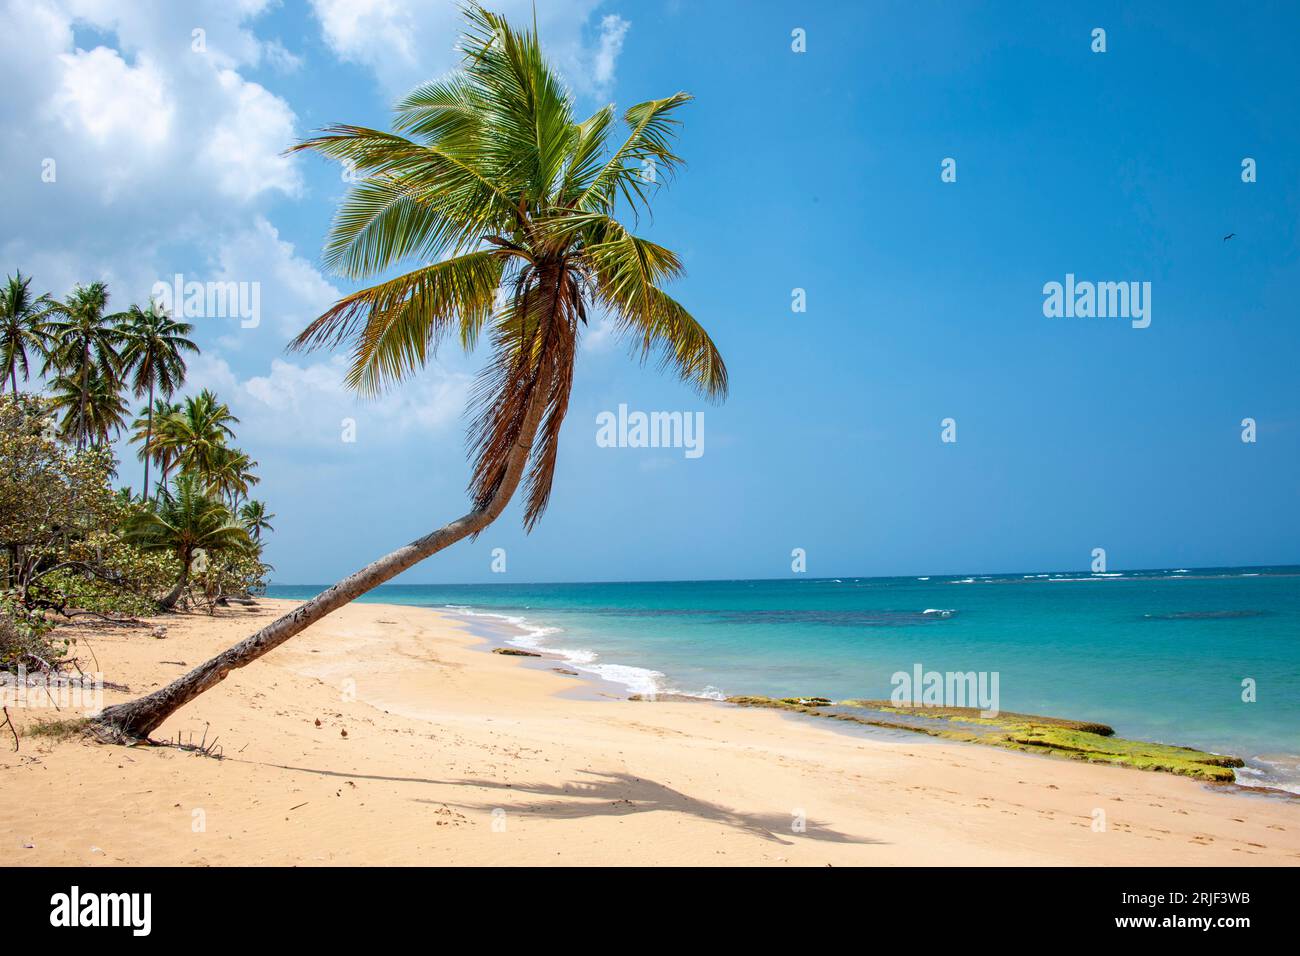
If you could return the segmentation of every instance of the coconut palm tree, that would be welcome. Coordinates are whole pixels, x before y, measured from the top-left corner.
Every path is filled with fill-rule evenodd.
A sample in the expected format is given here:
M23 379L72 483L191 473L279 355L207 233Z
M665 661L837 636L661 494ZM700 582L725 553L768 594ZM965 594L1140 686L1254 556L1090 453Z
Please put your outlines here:
M30 290L31 277L24 277L20 270L13 276L8 277L6 284L0 291L0 393L8 381L14 394L18 391L18 372L21 368L24 382L28 380L30 372L29 352L43 355L49 344L43 314L50 304L48 296L34 297Z
M181 470L203 476L209 475L215 468L226 447L226 439L235 437L231 426L239 423L225 403L219 401L213 392L205 389L196 396L187 397L179 411L156 423L157 433L152 444L162 451L169 453L174 464Z
M175 459L175 449L162 446L159 439L159 429L170 417L179 413L182 409L181 405L157 397L149 407L141 411L137 417L130 425L133 430L130 441L141 446L136 456L142 461L147 458L161 470L155 493L166 488L169 470L173 467Z
M119 349L125 341L120 326L125 314L107 314L109 293L105 282L95 282L86 286L78 285L63 301L52 301L41 314L48 319L47 330L51 343L43 372L56 369L67 383L75 383L80 397L78 420L84 423L89 421L88 405L92 387L103 388L111 384L115 391L121 376L121 359ZM78 449L82 448L88 433L82 432L78 438Z
M151 301L145 309L134 305L128 310L122 361L124 373L128 375L136 398L147 394L149 399L145 416L144 447L151 445L155 389L169 398L183 382L186 370L183 352L198 352L197 346L186 337L194 330L191 324L174 320L158 305ZM143 497L148 499L150 455L144 457Z
M129 409L119 390L119 383L102 372L96 367L90 367L82 373L58 375L51 383L51 408L57 414L63 414L58 426L61 436L79 449L108 444L125 426Z
M240 499L245 498L252 486L258 484L261 480L252 472L259 464L238 448L222 447L216 450L208 469L202 476L206 480L208 489L226 498L232 508L236 507Z
M416 373L449 335L468 350L486 336L493 354L473 396L471 508L464 516L375 561L178 680L140 699L107 708L93 724L102 740L144 738L177 708L351 600L461 539L478 534L501 514L522 480L525 484L524 525L534 527L549 499L560 430L567 408L579 336L590 310L605 310L643 358L657 352L662 362L709 398L722 399L728 386L725 366L709 335L661 286L682 271L677 254L633 233L614 216L621 204L634 214L647 207L657 179L671 175L681 160L671 150L677 112L691 97L683 93L634 105L622 115L628 129L618 135L612 106L578 122L571 98L543 57L536 33L514 29L499 16L468 5L462 71L411 92L396 108L396 132L335 125L298 146L350 164L361 177L338 213L325 251L328 262L345 276L368 279L411 259L415 268L346 296L302 332L295 346L349 345L352 359L348 383L371 394Z
M247 549L251 544L247 530L234 517L224 503L206 493L198 476L183 473L177 479L172 493L143 508L128 527L125 536L126 540L145 551L164 551L173 554L181 564L181 572L174 588L161 602L165 609L172 609L188 583L197 553Z
M277 516L267 510L265 503L257 500L249 500L240 508L239 516L254 542L260 542L261 532L275 530L269 522Z

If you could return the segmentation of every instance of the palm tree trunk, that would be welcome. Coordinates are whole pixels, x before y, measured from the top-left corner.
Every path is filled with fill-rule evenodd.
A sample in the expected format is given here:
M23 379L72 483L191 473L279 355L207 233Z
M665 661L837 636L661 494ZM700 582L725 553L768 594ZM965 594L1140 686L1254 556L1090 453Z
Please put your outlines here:
M517 488L544 411L547 391L539 386L531 397L518 438L497 491L485 505L474 509L458 519L374 561L297 608L158 691L129 702L108 707L90 721L90 730L103 743L131 743L145 740L171 713L223 680L233 670L248 665L329 614L437 552L466 537L478 534L500 515Z
M88 341L83 348L83 362L81 372L80 405L80 419L77 449L82 450L85 438L88 434L87 421L87 408L89 377L89 367L90 357Z
M183 570L181 577L171 591L159 601L160 607L165 611L169 611L173 609L181 596L189 579L189 570L188 565Z
M146 439L145 444L143 500L148 501L150 459L151 455L151 440L154 393L154 384L151 378L149 389L149 402L147 414Z
M16 397L18 393L16 375L16 361L11 367L11 374L12 394Z

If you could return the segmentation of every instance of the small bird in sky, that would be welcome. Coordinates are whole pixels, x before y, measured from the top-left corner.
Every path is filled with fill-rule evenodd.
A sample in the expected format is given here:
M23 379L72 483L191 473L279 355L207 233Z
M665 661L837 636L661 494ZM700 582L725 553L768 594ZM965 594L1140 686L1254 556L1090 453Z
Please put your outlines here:
M1235 232L1227 234L1223 239L1225 242L1235 237Z

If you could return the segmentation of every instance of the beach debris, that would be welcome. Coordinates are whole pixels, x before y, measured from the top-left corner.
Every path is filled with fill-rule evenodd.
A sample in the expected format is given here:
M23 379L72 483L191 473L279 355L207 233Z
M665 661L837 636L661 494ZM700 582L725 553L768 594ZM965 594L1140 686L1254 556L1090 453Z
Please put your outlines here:
M557 673L572 676L579 676L578 672L570 669L560 667L556 667L551 670Z
M322 721L318 718L316 718L314 722L315 726L318 727L322 726Z
M3 709L4 718L4 722L9 728L13 736L15 753L19 751L19 738L15 727L10 716L6 705Z
M165 639L167 635L167 627L163 625L160 625L153 628L151 634L156 639Z
M206 723L200 742L196 745L193 741L193 732L190 732L188 739L183 742L179 733L174 740L163 741L163 745L202 756L217 759L223 759L224 751L218 744L219 737L215 737L210 744L206 739L210 724Z
M832 705L832 700L822 697L797 697L795 698L781 698L783 703L791 704L808 707L822 707Z
M507 656L514 656L540 658L542 655L538 653L515 648L495 648L491 653Z
M342 738L347 738L348 736L346 729L342 728L341 727L340 733Z

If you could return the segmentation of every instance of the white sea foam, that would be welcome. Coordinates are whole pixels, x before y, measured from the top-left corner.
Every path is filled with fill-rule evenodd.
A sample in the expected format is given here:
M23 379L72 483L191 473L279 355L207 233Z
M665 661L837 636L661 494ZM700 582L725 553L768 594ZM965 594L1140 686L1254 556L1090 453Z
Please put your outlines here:
M554 655L575 669L624 686L631 694L654 695L663 692L661 682L665 675L652 669L612 663L598 663L599 655L588 649L553 647L546 639L552 635L562 632L562 628L535 624L522 616L477 610L461 605L445 605L446 609L468 617L488 618L501 621L522 632L507 639L507 643L518 648Z
M928 608L921 613L926 616L932 616L942 618L950 618L958 612L954 609L942 609Z
M648 696L653 696L661 692L660 681L664 676L661 672L629 665L585 663L571 662L578 670L594 674L605 680L624 686L632 693Z

